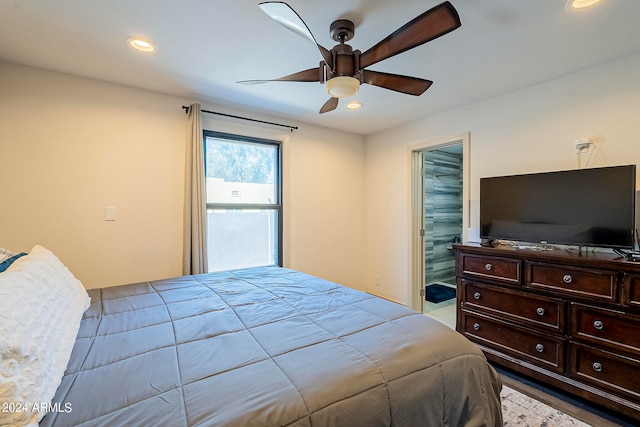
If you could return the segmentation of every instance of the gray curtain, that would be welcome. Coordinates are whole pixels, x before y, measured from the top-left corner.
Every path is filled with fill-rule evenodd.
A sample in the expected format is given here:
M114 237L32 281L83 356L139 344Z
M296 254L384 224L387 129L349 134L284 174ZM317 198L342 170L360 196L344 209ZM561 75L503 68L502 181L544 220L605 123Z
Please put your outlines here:
M203 133L201 119L201 104L191 104L188 109L188 123L186 147L184 218L183 275L200 274L207 272L206 209Z

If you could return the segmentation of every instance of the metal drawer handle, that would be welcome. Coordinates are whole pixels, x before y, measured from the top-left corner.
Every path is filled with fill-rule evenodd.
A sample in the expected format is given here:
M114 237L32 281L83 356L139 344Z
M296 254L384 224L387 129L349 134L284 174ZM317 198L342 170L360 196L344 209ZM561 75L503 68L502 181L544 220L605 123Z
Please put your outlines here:
M473 328L476 332L477 331L480 329L480 325L478 323L474 323Z
M594 362L592 366L595 371L598 372L602 372L603 368L602 364L598 362Z
M491 271L493 269L493 265L489 263L485 264L485 270L487 271Z
M595 320L593 324L594 328L598 330L602 330L604 326L603 322L599 320Z
M537 352L542 353L544 350L544 345L540 344L537 344L536 347L535 346Z
M481 298L481 294L479 292L475 292L473 296L475 298L473 299L479 300Z
M565 274L562 279L564 283L568 284L572 283L573 278L572 277L571 275L567 274Z
M536 312L539 316L543 316L545 313L545 312L544 308L540 307L538 308L537 308Z

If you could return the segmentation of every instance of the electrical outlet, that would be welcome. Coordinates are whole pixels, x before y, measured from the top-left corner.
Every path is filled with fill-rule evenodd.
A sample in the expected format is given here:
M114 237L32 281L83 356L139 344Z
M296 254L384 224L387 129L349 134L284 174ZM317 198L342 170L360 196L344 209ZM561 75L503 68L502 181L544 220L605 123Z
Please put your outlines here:
M592 143L586 142L582 143L576 143L576 152L579 152L583 150L588 150L591 144Z
M578 154L584 151L588 151L592 144L588 138L586 138L575 141L575 145L576 153Z
M382 280L382 276L378 275L376 275L375 278L375 286L379 287L381 284Z

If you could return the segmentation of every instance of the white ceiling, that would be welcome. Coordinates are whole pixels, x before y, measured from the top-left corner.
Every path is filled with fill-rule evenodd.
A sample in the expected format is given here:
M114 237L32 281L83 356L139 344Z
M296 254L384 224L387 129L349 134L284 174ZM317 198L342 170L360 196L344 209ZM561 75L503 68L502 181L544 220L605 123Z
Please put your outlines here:
M256 86L237 85L239 79L271 79L317 66L321 58L317 49L307 41L273 21L257 7L259 0L0 0L0 59L161 92L250 111L265 111L300 121L366 135L422 117L513 91L588 68L640 53L640 0L606 0L592 8L578 12L565 10L565 0L451 0L461 16L462 27L438 39L374 65L369 69L425 78L435 82L420 98L365 85L356 97L365 105L360 111L347 111L343 102L337 110L320 116L317 111L328 98L323 86L317 83L272 83ZM337 18L349 18L356 23L356 34L349 44L363 52L413 18L442 1L438 0L288 0L289 5L300 15L321 45L330 49L335 43L329 36L329 24ZM125 39L134 34L152 40L159 48L158 52L146 55L135 52L125 44Z

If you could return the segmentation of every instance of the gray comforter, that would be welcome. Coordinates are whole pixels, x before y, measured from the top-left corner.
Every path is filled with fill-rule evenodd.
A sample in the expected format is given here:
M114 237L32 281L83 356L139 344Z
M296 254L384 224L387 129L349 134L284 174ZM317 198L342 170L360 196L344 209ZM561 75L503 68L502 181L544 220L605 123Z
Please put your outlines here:
M501 382L480 351L462 336L439 323L394 303L292 270L270 267L176 278L89 291L93 303L84 316L68 368L54 400L60 410L46 414L40 426L346 426L502 426L499 393Z

